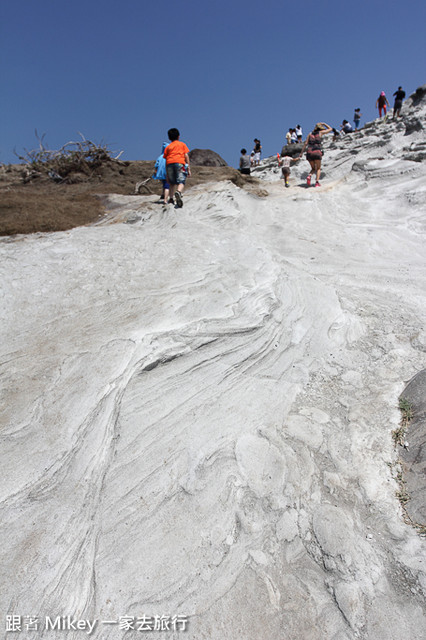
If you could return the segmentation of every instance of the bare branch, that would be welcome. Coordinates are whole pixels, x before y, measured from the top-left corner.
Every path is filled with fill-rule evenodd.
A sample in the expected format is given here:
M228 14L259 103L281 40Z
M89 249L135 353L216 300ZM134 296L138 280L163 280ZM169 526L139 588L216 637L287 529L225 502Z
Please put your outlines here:
M45 134L41 137L38 134L37 130L35 130L36 137L39 142L39 148L35 150L29 150L25 149L25 155L21 156L15 153L19 159L39 172L46 173L53 179L57 181L65 179L68 174L74 171L82 172L91 175L93 170L105 162L116 160L123 152L113 159L110 151L104 143L98 144L88 140L80 133L82 141L70 141L65 144L58 150L52 150L46 149L43 142Z

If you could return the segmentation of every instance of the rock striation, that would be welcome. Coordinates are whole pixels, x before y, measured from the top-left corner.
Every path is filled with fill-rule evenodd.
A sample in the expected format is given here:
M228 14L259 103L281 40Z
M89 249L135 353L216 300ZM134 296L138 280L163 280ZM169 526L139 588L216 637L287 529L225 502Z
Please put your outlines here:
M406 383L426 366L425 162L422 156L426 106L423 100L403 105L401 120L375 123L326 147L322 189L306 188L307 161L292 166L289 190L280 183L276 158L267 158L255 171L268 195L261 198L225 181L188 189L182 210L157 205L155 196L109 196L109 215L96 225L56 233L0 239L2 417L1 444L1 610L4 614L4 638L20 625L22 637L52 637L52 627L62 639L76 640L86 633L97 640L139 635L148 624L156 638L203 640L356 640L424 639L426 632L426 541L405 522L398 498L397 457L391 433L399 424L398 398ZM423 126L407 130L406 125L413 117Z

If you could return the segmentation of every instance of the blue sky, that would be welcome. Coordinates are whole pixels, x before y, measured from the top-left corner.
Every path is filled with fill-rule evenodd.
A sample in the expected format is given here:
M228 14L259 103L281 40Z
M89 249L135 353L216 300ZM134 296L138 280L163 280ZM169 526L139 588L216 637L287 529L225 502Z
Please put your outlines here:
M230 165L237 166L241 146L251 150L254 136L261 139L265 156L280 151L288 127L301 124L305 134L319 119L338 127L344 118L352 120L354 108L360 106L365 122L376 117L375 100L382 89L390 98L400 84L408 95L426 81L426 3L422 0L409 0L405 2L306 0L302 3L283 0L179 0L156 2L141 0L23 0L16 2L2 0L0 8L1 99L0 163L18 162L14 152L38 147L34 131L45 135L45 145L54 150L70 140L79 139L78 131L93 141L106 143L115 152L123 151L122 160L156 159L170 127L177 127L189 148L211 148L220 154Z

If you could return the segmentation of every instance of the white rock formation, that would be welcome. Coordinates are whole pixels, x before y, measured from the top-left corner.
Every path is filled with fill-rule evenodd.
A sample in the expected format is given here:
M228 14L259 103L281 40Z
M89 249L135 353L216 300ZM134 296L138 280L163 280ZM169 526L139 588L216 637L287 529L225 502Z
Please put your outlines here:
M198 640L278 640L420 639L426 636L426 542L403 521L392 467L395 457L391 434L400 419L396 401L405 381L425 366L426 232L425 104L405 105L402 122L377 124L326 148L322 189L305 189L306 160L292 169L291 188L285 191L272 158L258 169L269 195L260 199L226 182L188 190L182 210L156 205L152 197L110 196L111 214L103 224L60 233L1 239L2 405L1 458L1 610L3 629L21 626L20 638L80 638L89 633L82 620L97 622L89 637L106 640L140 636L143 616L162 616L170 631L150 631L150 637ZM406 136L405 122L420 122ZM125 616L135 633L124 634Z

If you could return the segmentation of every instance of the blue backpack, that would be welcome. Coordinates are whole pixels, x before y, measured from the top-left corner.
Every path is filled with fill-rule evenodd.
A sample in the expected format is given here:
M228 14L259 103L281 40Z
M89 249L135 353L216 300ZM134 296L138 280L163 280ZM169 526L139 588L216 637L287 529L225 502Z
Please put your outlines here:
M157 159L155 163L154 169L154 173L152 176L153 179L160 180L167 180L166 164L166 160L163 156L164 150L168 145L170 143L163 143L162 153Z

